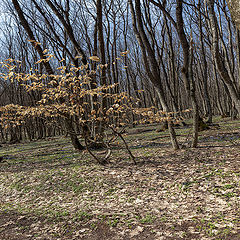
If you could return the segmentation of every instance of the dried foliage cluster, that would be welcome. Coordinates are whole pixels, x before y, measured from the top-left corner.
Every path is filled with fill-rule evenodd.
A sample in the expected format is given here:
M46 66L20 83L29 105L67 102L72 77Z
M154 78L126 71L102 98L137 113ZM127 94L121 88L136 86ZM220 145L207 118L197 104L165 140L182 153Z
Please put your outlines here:
M180 112L166 112L157 110L155 107L143 108L138 107L138 99L130 97L126 92L115 92L116 84L104 86L96 84L92 85L92 78L101 78L101 72L106 66L99 63L96 71L90 70L88 63L77 68L73 66L69 68L65 66L61 66L57 68L57 74L48 75L35 72L31 69L29 73L17 73L21 63L12 59L8 59L0 64L6 70L1 73L1 78L7 81L17 82L25 88L26 93L30 92L34 92L39 96L39 100L32 106L23 106L11 104L0 107L0 124L4 129L14 128L34 119L37 118L43 119L47 123L49 122L59 124L61 119L65 122L75 123L82 130L78 133L85 139L86 148L95 159L100 163L106 163L110 155L110 144L114 142L119 136L122 140L135 163L133 155L132 155L122 134L126 126L140 123L173 122L179 122L178 117ZM97 145L108 149L107 153L103 161L96 157L91 150L92 146L96 147ZM42 61L50 61L54 56L50 54L46 54L48 58L39 60L36 64L41 64ZM89 60L99 62L98 56L92 56ZM107 131L112 133L113 137L107 140ZM74 132L69 132L71 128L67 128L66 133L75 134ZM188 112L188 110L182 112Z

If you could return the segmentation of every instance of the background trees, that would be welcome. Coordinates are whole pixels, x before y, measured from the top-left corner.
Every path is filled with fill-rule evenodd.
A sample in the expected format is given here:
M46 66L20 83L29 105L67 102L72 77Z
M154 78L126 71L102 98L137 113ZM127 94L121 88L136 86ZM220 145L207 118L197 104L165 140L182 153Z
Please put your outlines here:
M23 63L12 71L19 73L53 74L58 72L58 62L65 67L65 73L73 66L77 68L82 64L87 65L92 74L89 89L93 89L99 86L117 84L111 91L115 93L128 92L131 96L139 99L137 107L145 107L154 106L161 110L174 112L193 107L194 125L193 146L197 146L198 116L205 117L211 124L213 115L231 116L235 118L240 112L240 84L239 80L240 64L240 56L239 33L232 19L225 0L217 1L210 0L204 1L177 1L133 0L125 1L121 0L113 1L108 0L74 1L70 0L58 1L46 0L42 1L36 0L4 0L1 18L1 60L10 59L19 60ZM38 118L25 124L22 128L29 139L40 138L55 134L63 134L62 126L74 141L77 149L82 147L75 136L82 130L75 124L75 120L69 116L68 122L58 119L58 124L46 124L45 120ZM10 103L33 107L41 97L41 92L26 92L20 82L6 80L1 76L0 83L0 100L2 106ZM10 131L1 130L2 141L7 140L16 141L22 138L22 131L15 128ZM110 104L106 99L93 96L87 99L91 104L91 110L95 110L100 106L106 106ZM89 59L90 56L98 56L103 67L100 74L94 73L97 67L96 62ZM174 148L179 148L174 131L170 123L169 127ZM96 135L101 129L101 123L90 127L91 135ZM237 22L234 1L229 1L230 9L233 9L232 18ZM48 61L51 53L55 58ZM45 60L36 64L39 59ZM137 119L131 116L133 122Z

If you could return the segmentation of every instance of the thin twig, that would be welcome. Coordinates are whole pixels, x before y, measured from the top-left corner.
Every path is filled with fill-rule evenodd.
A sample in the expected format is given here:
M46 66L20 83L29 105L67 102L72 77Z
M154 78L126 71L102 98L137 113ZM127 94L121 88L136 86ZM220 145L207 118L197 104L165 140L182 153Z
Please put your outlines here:
M133 155L129 148L127 143L122 135L122 133L115 130L113 127L109 126L110 129L116 134L120 137L124 144L126 149L127 149L128 152L135 165L137 164L137 163L134 156Z

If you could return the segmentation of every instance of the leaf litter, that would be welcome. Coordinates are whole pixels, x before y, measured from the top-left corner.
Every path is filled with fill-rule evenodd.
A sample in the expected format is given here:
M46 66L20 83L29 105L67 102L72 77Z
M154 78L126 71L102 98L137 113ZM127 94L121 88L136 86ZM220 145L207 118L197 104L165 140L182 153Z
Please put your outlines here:
M138 166L133 166L127 159L128 157L124 151L119 148L116 152L111 164L107 166L100 166L91 161L86 153L73 153L65 138L51 140L51 148L46 147L50 143L46 140L31 145L25 144L4 147L1 153L10 156L0 167L0 239L151 239L240 239L240 153L239 140L234 139L234 145L227 137L219 141L219 133L211 131L212 138L208 137L210 133L206 131L207 141L201 141L198 149L183 149L175 152L167 147L159 147L148 146L148 141L145 131L141 137L146 140L142 148L134 148L135 142L131 140L132 151L137 156ZM159 139L159 144L167 139ZM133 134L129 136L133 139Z

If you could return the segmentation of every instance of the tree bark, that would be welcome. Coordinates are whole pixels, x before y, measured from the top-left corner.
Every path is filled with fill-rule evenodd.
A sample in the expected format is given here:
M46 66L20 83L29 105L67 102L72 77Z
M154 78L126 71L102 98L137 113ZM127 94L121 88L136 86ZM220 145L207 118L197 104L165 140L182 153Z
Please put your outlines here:
M192 67L193 55L193 45L192 38L190 45L187 39L186 34L184 30L183 11L183 1L181 0L177 0L176 14L177 30L183 51L183 61L182 74L185 85L185 87L191 99L193 110L193 138L192 147L197 147L198 141L198 133L199 109L196 97L195 88L195 83L193 79Z

